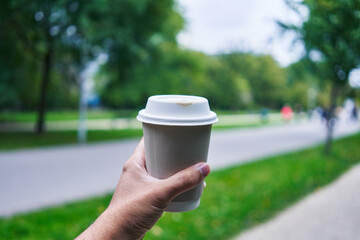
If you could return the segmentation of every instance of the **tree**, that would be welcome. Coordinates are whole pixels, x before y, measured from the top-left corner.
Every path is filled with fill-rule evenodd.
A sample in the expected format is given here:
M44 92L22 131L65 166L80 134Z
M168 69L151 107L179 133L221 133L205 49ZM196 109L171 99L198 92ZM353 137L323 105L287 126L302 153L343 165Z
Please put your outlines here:
M81 56L80 52L85 48L83 33L79 23L82 16L83 1L61 0L52 1L48 0L42 1L12 1L6 0L1 2L1 22L0 39L2 44L1 51L8 51L8 54L0 57L2 61L6 62L6 58L10 58L9 69L6 70L7 74L3 77L10 89L12 87L19 91L19 88L13 87L17 84L21 85L27 82L31 82L32 94L36 91L35 86L39 85L39 94L37 106L38 110L38 116L36 126L36 131L41 134L44 130L45 115L48 97L48 91L51 84L51 80L63 74L74 72L70 70L70 66L79 70L72 75L76 75L80 72ZM61 71L55 72L53 67L62 68ZM6 45L11 47L11 50L6 50ZM72 78L68 78L64 81L68 81ZM29 89L23 87L29 93ZM60 90L55 93L59 94Z
M145 82L149 79L148 73L160 68L159 64L163 63L166 52L167 44L171 44L176 45L176 36L183 26L183 19L176 9L175 0L154 1L150 0L143 0L139 1L127 0L118 1L114 0L107 0L100 10L97 8L90 12L91 19L94 19L93 28L93 43L102 46L102 51L108 54L109 58L107 63L101 71L107 75L105 87L104 85L101 95L103 102L109 106L116 107L133 108L138 106L140 102L147 98L146 94L147 90L145 87L150 85Z
M289 6L296 10L300 7L306 7L308 10L308 16L301 27L278 22L286 30L294 31L298 34L298 38L303 42L308 53L318 53L321 55L323 80L329 82L331 86L330 103L326 119L327 123L327 132L325 152L329 153L331 148L333 127L332 120L335 113L336 103L340 92L346 85L348 78L350 72L359 66L360 62L360 1L356 0L344 0L340 1L334 0L305 0L299 3L290 2Z
M14 20L16 18L21 18L21 15L16 7L11 7L11 1L1 1L0 6L0 64L1 68L0 75L0 108L3 109L15 108L16 109L32 105L32 100L29 90L37 78L37 72L38 66L36 61L30 57L29 52L33 53L33 48L27 47L25 49L19 39L22 38L25 33L21 32L21 37L17 33L19 27ZM30 78L34 81L31 83Z
M316 102L311 101L317 99L309 99L309 91L316 91L314 97L319 96L320 92L319 90L320 88L322 93L324 89L323 82L318 75L317 70L319 66L315 63L306 58L302 58L297 62L290 65L286 67L287 89L287 102L293 106L298 105L302 109L306 109L310 110L316 106Z
M260 107L279 108L285 103L285 87L286 83L285 72L270 55L255 55L248 53L232 53L223 55L221 57L226 65L228 65L230 69L240 75L248 81L251 91L251 95L255 103Z

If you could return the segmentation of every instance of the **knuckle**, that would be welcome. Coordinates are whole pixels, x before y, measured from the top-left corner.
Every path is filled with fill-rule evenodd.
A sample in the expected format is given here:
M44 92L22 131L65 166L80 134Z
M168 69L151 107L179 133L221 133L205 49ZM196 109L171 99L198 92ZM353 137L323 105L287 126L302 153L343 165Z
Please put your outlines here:
M129 161L125 162L125 164L123 166L123 172L125 172L129 171L130 167L131 169L131 165L130 161Z
M164 191L164 188L162 188L158 187L160 188L155 189L152 194L148 198L150 201L152 206L156 207L160 209L165 209L170 201L171 201L173 197L172 196L171 191Z
M182 175L180 180L184 188L188 188L192 187L196 185L200 182L200 176L197 175L199 175L198 173L195 177L194 174L189 172L187 173L183 175Z

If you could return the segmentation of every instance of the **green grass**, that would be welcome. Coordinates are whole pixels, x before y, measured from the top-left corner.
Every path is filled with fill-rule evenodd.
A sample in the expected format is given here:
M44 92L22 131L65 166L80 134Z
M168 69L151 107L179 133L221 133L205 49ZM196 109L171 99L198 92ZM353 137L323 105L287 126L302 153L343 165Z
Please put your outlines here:
M87 119L103 119L126 118L134 118L138 115L138 110L93 110L91 109L87 111ZM0 111L0 123L25 123L23 122L33 123L37 120L37 113L33 111ZM66 111L62 110L63 111L48 111L45 116L46 121L61 121L78 120L79 116L78 111L70 110ZM214 111L219 115L233 115L254 113L258 114L260 111L255 110L253 111L243 111L217 110ZM279 113L279 111L273 110L268 113Z
M136 110L117 110L119 111L111 110L87 110L87 119L102 119L125 118L133 118L137 115L138 111ZM31 111L27 112L4 111L0 113L0 123L29 122L35 122L37 118L36 112ZM51 111L47 112L46 117L46 121L59 121L78 120L79 116L77 111Z
M74 131L49 131L42 134L37 134L33 132L0 132L0 150L10 150L54 146L70 144L77 144L77 131L73 130ZM116 140L132 138L137 137L143 137L142 129L126 129L122 130L89 130L87 133L87 142L98 142ZM251 124L231 125L226 126L216 125L212 128L215 130L255 127L266 126L260 122L256 122ZM270 123L266 125L275 125Z
M326 157L323 154L323 146L284 155L273 157L256 162L214 172L207 178L207 187L202 198L200 207L196 210L184 213L166 213L144 239L227 239L234 236L243 230L254 226L272 217L277 213L312 192L318 190L338 177L356 163L360 161L360 151L358 147L360 142L360 134L350 137L335 141L331 155ZM0 239L72 239L89 226L106 207L112 195L102 197L17 216L5 219L0 219Z
M225 115L242 114L259 114L261 112L261 108L252 108L254 109L244 110L229 110L217 109L213 109L211 110L215 112L219 115ZM280 113L280 110L274 109L268 109L268 113Z
M138 110L88 110L87 113L87 119L110 119L123 117L124 118L133 118L137 116ZM0 114L0 123L31 122L35 122L37 118L37 113L33 111L2 111ZM78 110L70 110L66 111L48 111L46 114L46 121L59 121L78 120L79 116ZM240 114L245 114L245 111L232 111L220 110L215 112L219 114L225 115Z
M30 148L39 147L60 145L77 143L77 131L55 131L53 132L46 132L42 134L38 134L31 132L0 132L0 150L9 150ZM125 139L137 137L142 137L142 129L126 129L124 130L112 130L108 131L96 130L89 130L87 133L87 142L97 142L115 140Z
M216 125L218 124L213 125L212 129L215 130L224 130L228 129L247 128L251 128L269 126L274 126L283 124L285 123L281 120L277 121L278 120L274 120L266 123L264 123L260 121L258 121L251 123L234 124L228 125Z

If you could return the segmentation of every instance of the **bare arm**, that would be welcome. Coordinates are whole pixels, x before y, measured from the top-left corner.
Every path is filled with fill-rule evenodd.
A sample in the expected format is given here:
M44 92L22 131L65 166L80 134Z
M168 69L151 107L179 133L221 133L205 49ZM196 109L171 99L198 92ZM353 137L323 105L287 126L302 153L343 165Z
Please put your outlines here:
M205 163L199 163L186 169L181 171L167 179L161 180L154 178L146 171L144 146L143 139L141 141L131 157L124 165L123 171L112 199L108 207L89 228L84 231L77 239L139 239L143 238L146 232L151 229L162 215L171 200L181 193L191 189L202 182L206 176L210 173L210 167Z

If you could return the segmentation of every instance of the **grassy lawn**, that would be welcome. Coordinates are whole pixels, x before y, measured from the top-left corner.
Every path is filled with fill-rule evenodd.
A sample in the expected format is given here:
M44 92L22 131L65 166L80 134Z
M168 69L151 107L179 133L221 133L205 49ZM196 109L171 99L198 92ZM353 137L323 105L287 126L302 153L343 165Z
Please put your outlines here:
M136 117L138 110L121 110L117 111L113 110L87 110L87 119L107 119L120 118L127 117L132 118ZM31 111L29 112L16 112L6 111L4 112L0 112L0 122L35 122L37 117L36 112ZM46 117L46 121L57 121L78 120L79 115L77 111L70 110L68 111L51 111L47 112Z
M207 184L200 207L196 210L184 213L166 213L144 239L228 239L243 230L254 226L272 217L277 213L312 192L331 182L356 163L360 161L360 151L358 147L360 142L360 134L357 135L339 140L334 143L332 154L326 158L323 154L323 146L284 155L273 157L256 162L212 172L207 179ZM112 195L102 197L70 204L0 220L0 239L72 239L85 229L106 207Z
M280 121L275 120L267 123L263 123L260 121L256 121L252 123L235 124L227 125L213 125L213 130L224 130L228 129L245 128L250 128L259 127L270 126L281 125L285 123L282 120Z
M261 112L261 108L257 109L245 110L229 110L217 109L213 109L211 110L215 112L219 115L226 115L243 114L259 114ZM268 113L279 113L280 111L281 110L272 109L268 109Z
M87 119L103 119L126 118L135 118L137 115L139 110L93 110L91 109L87 111ZM19 112L13 111L2 111L0 114L0 123L12 123L19 122L17 123L30 122L35 122L37 118L36 112L32 111L25 112L23 111ZM79 115L78 111L74 110L69 110L67 111L48 111L46 114L46 121L59 121L78 120ZM242 114L257 113L261 111L241 111L219 110L215 110L216 114L225 116ZM279 113L279 111L269 111L269 113Z
M0 132L0 150L6 150L21 149L37 147L51 146L77 143L77 131L55 131L53 132L46 132L43 134L38 134L30 132ZM112 130L108 131L96 130L91 130L87 132L87 142L97 142L114 140L127 139L135 137L141 137L143 133L142 134L142 129L126 129L124 130Z

